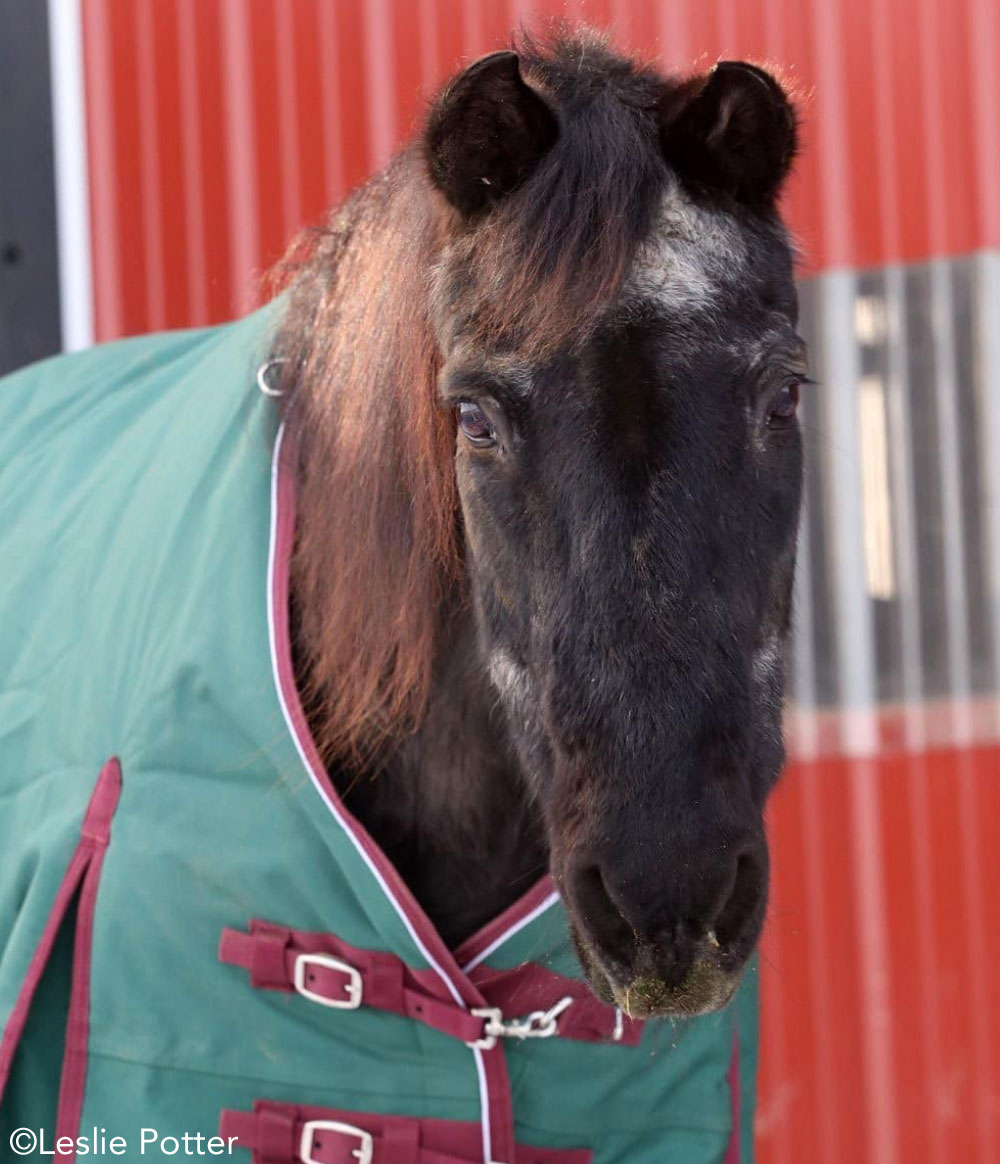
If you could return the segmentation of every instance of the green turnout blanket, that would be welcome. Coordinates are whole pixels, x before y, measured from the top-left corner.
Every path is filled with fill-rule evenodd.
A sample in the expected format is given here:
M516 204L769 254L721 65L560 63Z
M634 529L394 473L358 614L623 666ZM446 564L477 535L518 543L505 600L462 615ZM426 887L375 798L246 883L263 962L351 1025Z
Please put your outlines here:
M294 530L294 486L276 406L255 384L278 312L274 305L232 325L132 339L47 361L0 380L0 1118L0 1157L5 1160L220 1158L263 1164L620 1164L744 1164L752 1158L752 1102L757 1039L754 972L725 1012L687 1021L633 1022L593 998L581 977L557 893L547 878L457 950L448 950L383 853L342 805L318 759L292 679L287 616L289 554Z

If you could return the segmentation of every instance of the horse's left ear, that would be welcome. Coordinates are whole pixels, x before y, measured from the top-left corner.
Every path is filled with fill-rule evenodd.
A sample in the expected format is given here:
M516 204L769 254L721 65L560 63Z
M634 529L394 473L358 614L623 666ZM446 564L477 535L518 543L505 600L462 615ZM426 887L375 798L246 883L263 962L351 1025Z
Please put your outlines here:
M499 51L477 60L448 85L430 112L424 139L428 168L434 182L453 206L467 216L483 211L517 187L530 174L559 137L556 116L542 97L522 79L516 52Z
M779 82L765 70L745 62L721 61L707 74L697 77L664 94L659 107L661 141L667 162L687 184L722 195L761 213L771 213L796 153L798 136L795 109Z

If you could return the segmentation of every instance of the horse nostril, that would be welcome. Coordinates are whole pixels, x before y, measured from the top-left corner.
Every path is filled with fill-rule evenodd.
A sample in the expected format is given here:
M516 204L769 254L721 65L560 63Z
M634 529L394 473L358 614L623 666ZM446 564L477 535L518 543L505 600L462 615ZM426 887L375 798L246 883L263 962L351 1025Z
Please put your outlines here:
M634 937L632 928L612 899L600 869L595 863L579 866L570 874L568 887L571 899L588 930L608 952L619 954L631 945Z
M767 852L763 841L747 838L722 850L729 861L718 861L719 847L714 850L715 859L690 860L682 866L688 876L681 877L655 864L620 861L600 862L593 851L572 858L562 880L564 895L577 924L576 935L611 980L626 985L644 974L672 989L683 985L697 962L705 960L706 969L734 969L744 961L761 920L767 881Z
M710 928L720 945L724 948L739 938L746 924L747 918L756 914L764 891L765 877L764 867L755 851L745 851L738 858L731 886Z

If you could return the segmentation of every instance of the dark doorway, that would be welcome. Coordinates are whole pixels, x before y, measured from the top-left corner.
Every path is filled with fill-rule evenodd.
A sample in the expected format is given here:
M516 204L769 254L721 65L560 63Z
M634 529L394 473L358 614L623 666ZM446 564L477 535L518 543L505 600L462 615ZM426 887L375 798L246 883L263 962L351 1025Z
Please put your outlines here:
M47 5L43 0L0 0L0 165L0 374L61 350L55 192Z

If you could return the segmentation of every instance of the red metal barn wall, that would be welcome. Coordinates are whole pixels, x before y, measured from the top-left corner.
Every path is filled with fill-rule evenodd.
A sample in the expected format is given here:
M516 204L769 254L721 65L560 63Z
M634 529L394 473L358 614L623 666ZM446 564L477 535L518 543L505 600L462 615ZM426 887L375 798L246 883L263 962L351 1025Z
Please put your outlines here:
M1000 716L1000 254L1000 16L993 0L612 0L582 4L449 0L81 0L53 1L54 38L82 31L94 332L97 339L226 319L256 302L259 278L293 234L380 165L417 126L430 93L458 64L506 42L510 28L550 16L585 19L670 69L702 68L720 55L776 62L803 102L804 151L785 206L802 248L804 325L820 385L804 407L810 455L789 731L793 760L770 813L776 887L760 967L763 1037L757 1136L760 1159L771 1164L936 1164L1000 1160Z

